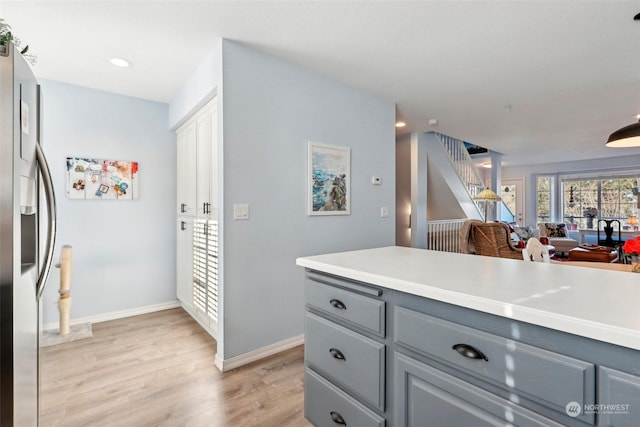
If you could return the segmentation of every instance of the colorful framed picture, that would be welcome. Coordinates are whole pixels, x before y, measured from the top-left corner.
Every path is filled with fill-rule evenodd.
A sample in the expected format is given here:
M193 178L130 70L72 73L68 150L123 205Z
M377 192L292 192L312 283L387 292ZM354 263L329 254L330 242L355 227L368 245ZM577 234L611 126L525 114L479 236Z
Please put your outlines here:
M138 179L138 162L97 159L80 157L66 157L67 169L67 198L83 200L134 200L139 198Z
M350 148L324 144L309 141L308 146L308 199L307 212L308 216L337 215L349 215L351 205L350 182Z

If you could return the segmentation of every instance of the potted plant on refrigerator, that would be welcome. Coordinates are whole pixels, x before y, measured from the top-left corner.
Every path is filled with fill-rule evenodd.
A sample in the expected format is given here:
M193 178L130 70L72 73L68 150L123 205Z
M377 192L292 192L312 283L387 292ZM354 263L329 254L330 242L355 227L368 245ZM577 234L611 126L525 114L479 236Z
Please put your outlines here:
M8 49L11 42L19 49L21 54L33 65L37 62L37 57L33 55L28 53L29 47L28 45L21 47L21 40L13 35L11 27L4 19L0 18L0 55L4 56L8 54Z

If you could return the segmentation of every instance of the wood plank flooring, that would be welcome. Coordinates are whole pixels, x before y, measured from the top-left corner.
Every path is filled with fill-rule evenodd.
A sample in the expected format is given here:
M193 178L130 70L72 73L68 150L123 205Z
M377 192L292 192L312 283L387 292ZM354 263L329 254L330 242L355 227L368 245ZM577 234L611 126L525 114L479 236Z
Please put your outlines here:
M225 373L220 373L214 366L216 343L183 309L175 309L95 324L92 338L45 348L41 352L41 423L42 427L65 426L71 427L102 426L231 427L272 426L293 427L312 426L303 417L303 346L298 347Z

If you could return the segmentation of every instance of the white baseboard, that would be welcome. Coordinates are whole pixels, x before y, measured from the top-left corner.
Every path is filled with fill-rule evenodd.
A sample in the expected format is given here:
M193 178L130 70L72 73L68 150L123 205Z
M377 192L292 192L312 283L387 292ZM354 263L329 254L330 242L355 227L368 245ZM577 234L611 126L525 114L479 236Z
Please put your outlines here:
M69 323L70 325L74 325L84 323L91 323L91 324L123 318L155 312L175 308L182 306L178 300L168 302L118 311L80 318L71 319ZM57 330L59 327L59 322L43 324L43 330Z
M234 357L227 359L221 359L219 353L216 354L214 362L216 367L221 371L225 372L283 351L304 344L304 335L300 335L295 337L272 344Z
M204 329L209 335L217 341L217 322L211 325L206 322L194 311L193 307L180 301L180 306Z

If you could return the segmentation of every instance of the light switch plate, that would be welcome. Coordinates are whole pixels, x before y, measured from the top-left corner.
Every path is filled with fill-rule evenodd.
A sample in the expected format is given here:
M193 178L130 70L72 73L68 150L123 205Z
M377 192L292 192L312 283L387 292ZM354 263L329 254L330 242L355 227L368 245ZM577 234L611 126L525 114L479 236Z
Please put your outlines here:
M249 218L249 205L247 204L234 204L234 219L237 220L248 220Z
M382 206L380 210L380 214L381 218L388 218L389 214L389 208L386 206Z

